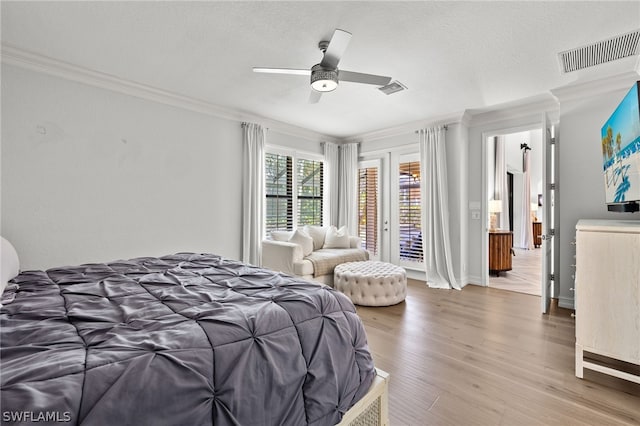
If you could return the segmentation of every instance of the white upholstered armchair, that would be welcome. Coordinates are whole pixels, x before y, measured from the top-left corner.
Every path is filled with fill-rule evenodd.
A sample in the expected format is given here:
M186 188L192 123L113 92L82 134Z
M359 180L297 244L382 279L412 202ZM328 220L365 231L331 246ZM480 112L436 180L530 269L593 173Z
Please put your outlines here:
M360 237L350 236L345 228L337 229L333 227L306 226L295 231L273 231L270 239L262 240L262 267L298 276L303 278L321 282L332 286L335 266L344 262L369 260L369 253L360 247Z

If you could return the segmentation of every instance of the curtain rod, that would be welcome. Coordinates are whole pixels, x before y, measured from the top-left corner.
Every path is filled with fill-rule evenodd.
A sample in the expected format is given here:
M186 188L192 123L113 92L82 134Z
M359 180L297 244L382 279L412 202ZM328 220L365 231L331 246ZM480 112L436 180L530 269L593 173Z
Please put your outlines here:
M448 130L449 125L455 124L457 123L449 123L442 126L443 127L445 131ZM417 134L422 130L417 130L413 133Z
M321 141L320 144L323 145L327 143L331 143L337 145L343 145L352 144L354 143L358 145L361 145L361 142L339 142L325 141Z
M245 127L250 124L256 124L260 125L259 123L253 123L245 122L241 122L241 127ZM269 128L261 125L261 128L262 126L265 130L269 130Z

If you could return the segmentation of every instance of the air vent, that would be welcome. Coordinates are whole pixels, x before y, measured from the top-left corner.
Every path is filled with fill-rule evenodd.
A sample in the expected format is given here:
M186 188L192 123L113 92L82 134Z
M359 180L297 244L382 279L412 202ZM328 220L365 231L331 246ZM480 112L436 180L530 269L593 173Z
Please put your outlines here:
M562 72L567 73L579 70L639 54L640 38L640 29L598 42L559 53L558 56Z
M389 95L400 91L407 90L407 87L401 83L397 81L394 81L384 86L380 87L378 89L387 95Z

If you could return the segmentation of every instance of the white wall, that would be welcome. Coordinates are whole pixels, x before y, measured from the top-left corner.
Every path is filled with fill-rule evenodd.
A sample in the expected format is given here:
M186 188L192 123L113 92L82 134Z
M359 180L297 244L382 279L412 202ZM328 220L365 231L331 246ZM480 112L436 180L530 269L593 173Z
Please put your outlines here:
M321 143L316 141L303 140L301 137L283 133L275 129L270 128L267 132L267 145L284 149L285 151L309 153L322 156L324 153L323 148Z
M31 269L142 256L155 256L181 251L206 251L237 259L241 257L241 216L242 136L240 123L140 99L3 64L2 69L2 234L14 243L20 255L22 269ZM272 129L268 133L269 141L294 146L294 138ZM306 149L320 150L316 142Z
M640 220L640 213L611 213L607 211L602 170L601 138L600 133L602 126L635 81L640 80L638 75L620 81L616 89L601 91L587 91L584 96L578 96L570 90L558 90L556 94L560 100L559 169L559 180L560 230L559 236L560 252L560 269L559 273L560 285L559 301L561 306L573 307L574 294L569 289L573 287L574 262L575 248L571 244L575 237L575 225L579 219L609 219Z

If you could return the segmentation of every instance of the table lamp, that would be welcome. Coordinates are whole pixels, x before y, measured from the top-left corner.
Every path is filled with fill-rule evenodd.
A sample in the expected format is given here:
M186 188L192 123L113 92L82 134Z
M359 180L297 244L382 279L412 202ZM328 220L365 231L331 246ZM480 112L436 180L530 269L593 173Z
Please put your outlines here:
M502 201L500 200L490 200L489 202L490 224L490 228L491 232L496 230L497 221L497 217L496 213L498 213L502 212Z

